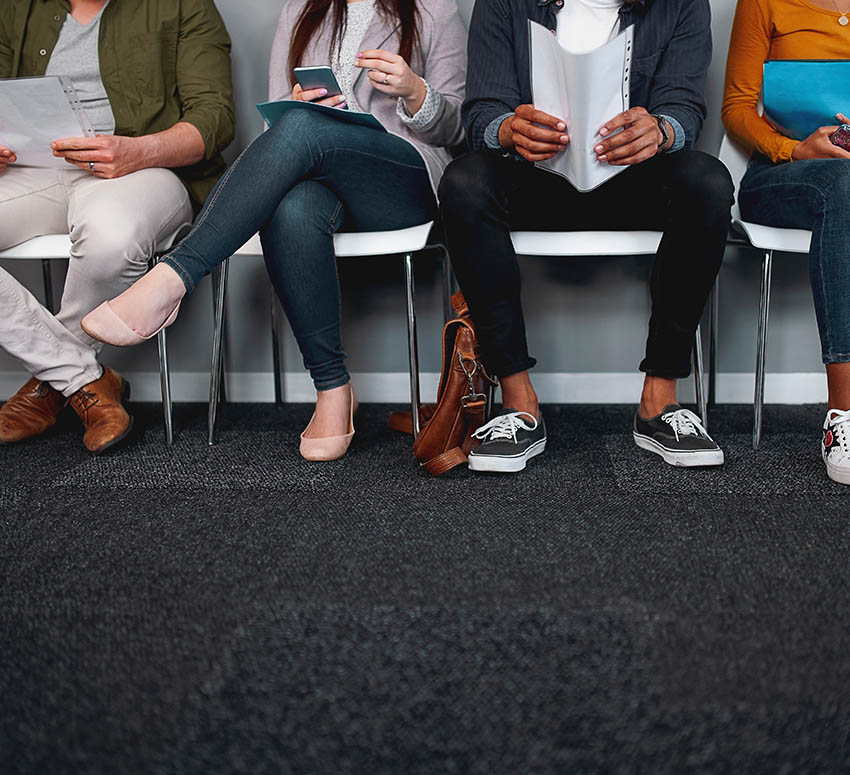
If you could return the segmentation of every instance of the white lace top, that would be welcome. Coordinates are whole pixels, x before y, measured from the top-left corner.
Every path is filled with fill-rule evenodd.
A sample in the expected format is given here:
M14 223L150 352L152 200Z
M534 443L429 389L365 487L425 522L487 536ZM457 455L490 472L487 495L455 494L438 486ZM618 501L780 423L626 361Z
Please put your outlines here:
M376 0L359 0L355 2L349 2L347 8L347 21L345 33L340 43L339 49L331 66L343 93L347 98L349 110L361 112L353 93L353 84L358 71L354 66L361 44L374 16L376 8Z
M362 112L354 96L353 85L359 71L355 66L356 55L360 50L363 40L376 12L376 0L356 0L347 4L347 21L346 28L337 53L333 58L331 68L348 103L349 110ZM438 115L444 98L423 79L426 87L426 97L419 111L413 117L407 112L403 99L399 98L396 111L402 122L414 129L421 129L430 125Z

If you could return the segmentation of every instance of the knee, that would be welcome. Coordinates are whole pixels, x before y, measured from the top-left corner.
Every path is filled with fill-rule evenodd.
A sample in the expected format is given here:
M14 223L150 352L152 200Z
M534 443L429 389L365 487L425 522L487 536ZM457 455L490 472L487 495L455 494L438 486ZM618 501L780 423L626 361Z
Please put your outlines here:
M674 177L672 186L674 199L691 204L699 203L704 210L728 214L734 199L734 185L729 172L725 165L715 157L697 151L682 153L682 162Z
M468 218L469 211L486 209L495 189L495 177L494 162L502 160L490 151L475 151L458 158L448 166L440 182L438 194L444 217L450 217L454 213Z
M324 233L333 234L339 226L342 219L342 205L333 193L323 185L314 181L302 181L293 187L282 199L268 223L265 229L273 229L275 233L288 239L294 239L307 228L317 228Z
M128 218L114 219L100 213L98 217L84 221L74 228L71 233L71 258L83 261L101 276L117 276L122 274L128 266L144 271L154 251L155 235L142 233L137 223Z
M825 206L835 201L843 210L850 204L850 159L831 159L819 165L817 186L820 190Z

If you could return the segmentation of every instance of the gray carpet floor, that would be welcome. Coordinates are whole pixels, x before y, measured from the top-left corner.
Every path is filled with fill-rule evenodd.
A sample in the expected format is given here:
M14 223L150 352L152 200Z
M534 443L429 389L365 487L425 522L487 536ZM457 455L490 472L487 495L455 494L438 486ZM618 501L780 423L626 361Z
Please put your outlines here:
M518 477L476 476L463 469L435 481L419 470L410 457L409 439L385 429L388 406L364 406L350 455L334 464L308 464L297 455L297 436L309 417L309 407L224 406L217 447L205 445L203 406L178 407L176 445L164 446L157 406L135 406L140 432L129 447L106 458L88 457L72 419L45 438L0 451L0 773L346 774L515 773L837 773L850 771L850 491L828 481L817 450L823 407L768 407L762 451L749 449L750 409L718 406L711 427L728 454L722 470L676 470L632 446L629 407L546 407L550 449Z

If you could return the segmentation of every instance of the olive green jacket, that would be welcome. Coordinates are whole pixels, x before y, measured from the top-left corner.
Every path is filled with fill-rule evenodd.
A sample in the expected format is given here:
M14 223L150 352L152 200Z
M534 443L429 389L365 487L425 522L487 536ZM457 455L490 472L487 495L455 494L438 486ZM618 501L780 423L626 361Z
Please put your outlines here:
M220 153L233 139L235 126L230 59L230 39L213 0L112 0L103 12L100 29L99 52L101 75L114 115L117 135L138 136L166 130L181 121L197 127L205 143L205 159L195 165L174 170L187 187L196 209L205 201L226 165ZM0 0L0 78L43 76L70 7L70 0Z

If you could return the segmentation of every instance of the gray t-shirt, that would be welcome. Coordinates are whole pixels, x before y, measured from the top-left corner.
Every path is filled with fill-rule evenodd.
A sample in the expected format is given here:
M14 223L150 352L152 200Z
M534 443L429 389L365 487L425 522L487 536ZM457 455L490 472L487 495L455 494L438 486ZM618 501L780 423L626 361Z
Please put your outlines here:
M92 126L97 134L113 134L115 130L115 122L109 99L103 84L100 72L98 43L102 9L95 19L85 26L76 21L69 12L63 25L56 45L53 51L45 74L52 76L66 76L71 79Z

